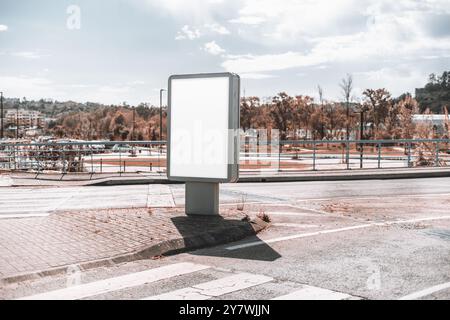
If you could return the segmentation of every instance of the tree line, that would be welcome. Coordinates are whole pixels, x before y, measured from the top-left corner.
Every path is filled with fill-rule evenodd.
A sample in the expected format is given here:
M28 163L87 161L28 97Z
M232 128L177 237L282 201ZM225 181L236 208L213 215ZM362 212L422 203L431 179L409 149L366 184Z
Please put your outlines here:
M337 102L326 100L321 86L317 87L318 99L303 95L292 96L283 91L264 101L256 96L242 97L240 110L241 128L245 131L252 129L279 129L281 139L345 140L350 138L359 139L386 139L439 138L448 138L448 116L443 129L439 131L430 123L416 123L412 117L417 114L432 114L431 110L407 93L395 98L385 88L367 89L362 93L362 97L354 97L352 75L347 75L339 84L342 91L342 100ZM158 140L166 138L159 136L159 108L146 104L141 104L134 108L129 106L104 106L63 114L48 124L47 132L60 137L66 137L90 140L104 139L113 140ZM449 72L445 72L441 77L430 75L429 90L450 90ZM166 108L163 112L163 132L166 132ZM447 115L447 108L444 104L439 112Z

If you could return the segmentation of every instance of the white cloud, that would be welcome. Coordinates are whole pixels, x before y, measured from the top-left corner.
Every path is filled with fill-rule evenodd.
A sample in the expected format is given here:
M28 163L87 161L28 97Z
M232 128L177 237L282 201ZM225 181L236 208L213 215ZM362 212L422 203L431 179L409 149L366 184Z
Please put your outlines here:
M34 99L49 98L64 101L70 100L83 102L84 101L99 102L109 104L120 104L124 101L135 104L148 100L147 90L143 91L129 85L76 84L61 84L45 77L19 76L0 76L0 86L5 96L12 97L26 97L29 99Z
M17 57L28 59L39 59L46 56L46 55L39 54L38 52L32 51L21 51L19 52L12 52L11 55Z
M6 25L0 24L0 32L3 32L8 30L8 26Z
M428 73L415 69L415 70L406 64L394 67L388 67L362 72L357 72L353 74L356 83L364 83L365 88L378 88L383 87L390 91L393 96L397 96L408 90L413 93L414 88L422 87L426 81ZM359 93L357 89L357 94L362 94L362 88Z
M304 55L300 53L290 51L285 53L279 54L256 55L232 56L227 56L228 59L223 62L222 66L228 71L240 73L257 73L267 71L288 69L289 68L307 66L320 64L326 62L326 58L312 55Z
M221 25L217 23L214 23L210 24L205 24L204 27L212 33L214 33L222 35L226 35L230 34L230 31L228 29Z
M248 72L255 73L301 67L316 66L333 63L366 63L370 61L404 61L408 59L413 60L421 57L432 56L438 58L447 56L450 49L450 33L448 38L436 37L430 37L424 30L424 23L419 22L426 16L426 12L436 11L435 7L418 10L414 5L408 6L410 2L406 1L399 4L388 6L381 6L376 3L364 11L367 19L364 28L359 28L347 34L334 34L310 32L302 37L304 51L290 51L273 54L263 54L227 55L222 65L226 70L236 72ZM297 17L298 25L291 25L284 21L274 27L269 37L276 38L278 31L283 30L282 34L296 34L301 26L306 26L305 22ZM273 8L274 13L266 8L264 0L260 7L254 7L252 13L265 12L267 17L277 13L278 8ZM334 26L332 21L339 21L338 17L330 20L329 29L339 29L339 25ZM316 23L308 18L312 27ZM288 10L283 10L279 13L287 14ZM292 4L293 8L298 4Z
M215 55L217 55L225 53L225 50L218 45L215 41L210 41L212 42L208 42L203 45L202 49L210 54Z
M240 24L249 25L258 25L266 21L267 20L263 17L257 16L240 16L240 17L233 19L229 20L230 23Z
M240 76L242 79L246 79L259 80L272 78L276 77L274 75L259 73L244 73L240 74Z
M200 30L195 28L193 29L191 29L191 27L187 25L184 25L181 30L181 31L178 32L175 38L177 40L182 40L187 39L191 40L199 38L201 35Z
M227 35L231 32L225 27L217 23L212 23L210 24L205 24L202 26L198 26L192 27L194 26L184 25L182 28L177 34L175 38L177 40L183 40L185 39L194 40L206 35Z
M109 104L120 104L125 101L130 102L127 98L132 97L132 88L128 86L116 86L104 85L102 86L98 86L86 92L85 95L87 101L108 103Z
M151 6L153 11L155 7L164 11L177 19L186 23L196 24L198 25L206 23L211 23L215 21L214 16L219 13L228 5L226 0L192 0L188 1L184 0L146 0L145 2ZM134 0L140 5L141 1Z
M0 76L0 86L4 92L4 94L10 97L25 97L33 99L48 98L58 98L63 96L64 92L57 89L52 81L46 78L39 77L11 76Z
M134 80L136 81L132 81L128 83L128 85L133 86L139 86L148 84L144 81L140 80Z

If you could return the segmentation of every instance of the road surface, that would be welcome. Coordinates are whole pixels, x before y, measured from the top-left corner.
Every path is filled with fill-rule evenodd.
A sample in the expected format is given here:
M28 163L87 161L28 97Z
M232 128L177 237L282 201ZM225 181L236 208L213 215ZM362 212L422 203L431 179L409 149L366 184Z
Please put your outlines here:
M244 205L244 210L252 214L260 212L268 214L272 220L271 227L257 236L234 243L153 260L143 260L90 270L78 270L75 265L68 274L0 287L0 298L63 299L335 299L450 299L450 178L435 178L431 179L339 182L313 182L222 185L223 207ZM140 186L74 188L70 191L62 189L41 189L38 195L29 189L12 189L9 198L2 194L2 201L25 197L47 196L39 202L42 209L51 204L52 192L57 192L58 210L101 205L153 205L156 200L150 195L160 191L162 202L172 200L174 206L182 204L183 189L181 184L158 189ZM18 213L26 214L26 210L13 206ZM31 200L22 198L25 203Z
M22 217L47 214L67 210L77 210L103 208L118 208L171 206L175 205L182 206L184 202L184 185L131 185L129 186L105 186L51 187L0 187L0 218ZM432 178L426 179L390 180L350 181L296 182L270 183L253 183L225 184L221 185L221 204L258 203L295 203L299 201L315 199L378 196L379 197L397 195L428 195L450 194L450 178Z

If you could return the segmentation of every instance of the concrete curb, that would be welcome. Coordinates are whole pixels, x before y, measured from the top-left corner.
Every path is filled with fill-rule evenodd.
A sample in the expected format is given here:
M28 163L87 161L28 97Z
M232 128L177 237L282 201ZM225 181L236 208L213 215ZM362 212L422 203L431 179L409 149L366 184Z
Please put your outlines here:
M450 177L450 171L444 171L440 172L436 171L431 171L427 172L413 172L409 173L405 172L398 172L371 174L362 173L343 175L328 175L306 176L284 176L262 177L246 177L240 178L238 182L246 183L255 182L283 182L306 181L334 181L357 180L372 180L395 179L429 178L436 177Z
M444 177L450 177L450 169L442 168L440 169L381 169L368 171L358 169L340 172L325 172L321 171L309 172L302 174L292 174L285 172L275 175L269 175L265 176L257 175L253 176L249 175L242 175L239 179L238 183L271 182L319 181L338 181L361 180L403 179L423 178ZM170 180L165 177L135 177L131 178L123 177L99 178L94 180L61 181L43 180L37 180L30 178L23 178L15 177L18 181L13 181L9 187L36 186L72 186L104 186L127 185L154 184L182 184L183 182ZM23 182L23 180L30 181L42 181L42 183L31 183Z
M242 176L239 178L238 183L271 182L284 182L307 181L334 181L357 180L369 180L392 179L430 178L433 177L450 177L450 170L425 170L401 171L369 172L358 172L352 171L344 173L332 174L323 173L299 175L256 176ZM182 182L176 181L172 181L168 179L157 179L141 178L139 179L112 179L90 183L89 185L94 186L130 185L139 184L177 184Z
M37 279L50 276L59 275L67 273L70 268L76 267L81 270L87 270L102 267L112 266L117 264L139 260L149 259L158 256L175 254L213 246L219 245L244 239L246 237L255 235L269 226L270 224L265 222L258 218L256 218L249 222L249 226L236 226L229 228L222 228L214 231L188 237L168 240L149 247L142 248L130 253L103 259L82 262L78 264L66 265L59 267L19 274L2 278L0 280L0 284L12 284L24 281Z

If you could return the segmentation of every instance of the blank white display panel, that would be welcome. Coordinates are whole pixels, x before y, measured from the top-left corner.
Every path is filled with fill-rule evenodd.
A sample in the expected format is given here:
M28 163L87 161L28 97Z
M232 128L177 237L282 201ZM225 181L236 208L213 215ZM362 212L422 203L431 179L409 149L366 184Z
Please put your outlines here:
M229 107L230 77L222 77L190 78L171 79L170 133L170 159L169 164L170 176L177 177L220 179L226 179L228 174L229 153Z

